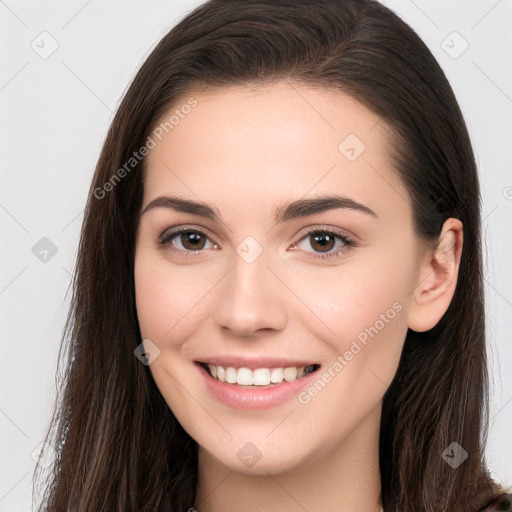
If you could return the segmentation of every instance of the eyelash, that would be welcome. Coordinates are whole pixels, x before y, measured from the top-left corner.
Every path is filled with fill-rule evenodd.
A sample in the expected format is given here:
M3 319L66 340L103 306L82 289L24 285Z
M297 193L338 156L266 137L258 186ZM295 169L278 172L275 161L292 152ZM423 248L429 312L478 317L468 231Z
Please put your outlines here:
M349 248L357 245L352 239L334 230L325 228L316 228L309 231L295 244L292 246L294 247L313 234L332 235L344 244L341 249L334 252L324 253L312 253L312 257L316 259L326 259L331 257L338 256ZM159 238L157 242L160 247L168 246L174 251L178 253L183 253L182 255L186 257L192 256L198 253L206 251L205 249L197 250L183 250L172 247L171 241L179 235L186 233L193 233L203 235L211 242L210 237L204 232L195 228L185 226L170 232L164 232ZM217 246L219 244L213 243Z

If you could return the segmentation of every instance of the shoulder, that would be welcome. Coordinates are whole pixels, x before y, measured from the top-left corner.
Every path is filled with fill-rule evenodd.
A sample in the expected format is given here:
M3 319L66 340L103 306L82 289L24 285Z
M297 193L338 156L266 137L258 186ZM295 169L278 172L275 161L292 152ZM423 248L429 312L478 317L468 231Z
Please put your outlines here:
M497 496L485 507L478 512L512 512L512 493L502 493Z

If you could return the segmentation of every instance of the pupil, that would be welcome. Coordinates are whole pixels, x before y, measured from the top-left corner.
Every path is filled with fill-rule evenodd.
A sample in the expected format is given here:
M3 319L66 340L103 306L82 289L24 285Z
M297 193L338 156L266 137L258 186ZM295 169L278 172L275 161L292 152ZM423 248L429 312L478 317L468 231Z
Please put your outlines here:
M321 252L326 252L332 249L334 241L334 237L327 233L322 233L320 234L313 235L314 243L312 243L312 247L316 249L320 249ZM317 247L314 246L317 244ZM324 240L323 242L320 240Z

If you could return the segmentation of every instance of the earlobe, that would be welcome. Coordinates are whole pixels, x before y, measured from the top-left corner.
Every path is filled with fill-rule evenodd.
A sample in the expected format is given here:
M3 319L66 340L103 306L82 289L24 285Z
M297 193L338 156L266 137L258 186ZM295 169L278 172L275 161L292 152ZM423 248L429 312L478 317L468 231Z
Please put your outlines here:
M450 218L445 221L436 246L426 251L420 265L418 282L414 290L409 315L409 328L418 332L422 332L432 329L440 320L448 308L454 295L458 279L458 274L462 252L463 242L463 226L461 220Z

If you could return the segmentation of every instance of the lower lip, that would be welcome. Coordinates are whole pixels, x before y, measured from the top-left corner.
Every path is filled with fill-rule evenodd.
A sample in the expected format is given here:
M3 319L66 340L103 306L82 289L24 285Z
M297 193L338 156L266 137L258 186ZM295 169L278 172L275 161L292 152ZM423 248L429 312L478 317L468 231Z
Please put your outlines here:
M195 363L199 371L205 381L206 386L209 391L216 399L232 408L250 410L257 410L268 409L279 405L288 400L309 384L317 375L318 369L314 372L301 378L291 382L284 382L267 387L244 387L239 385L222 382L211 376L201 364Z

